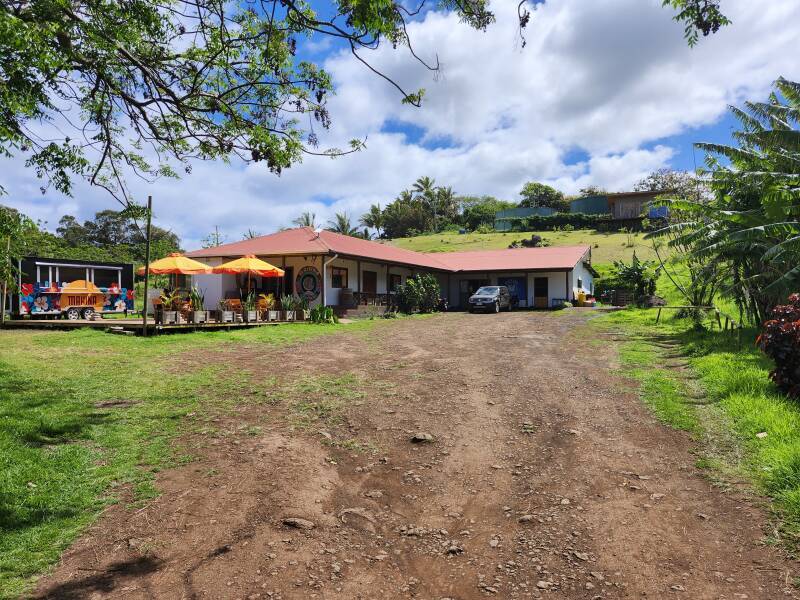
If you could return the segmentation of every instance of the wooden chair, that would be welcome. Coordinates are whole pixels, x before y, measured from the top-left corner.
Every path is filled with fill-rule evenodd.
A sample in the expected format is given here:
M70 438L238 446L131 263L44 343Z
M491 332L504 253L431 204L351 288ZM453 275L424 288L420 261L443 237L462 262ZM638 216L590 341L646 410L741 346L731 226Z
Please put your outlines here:
M241 299L225 299L226 310L232 311L241 313L243 309Z

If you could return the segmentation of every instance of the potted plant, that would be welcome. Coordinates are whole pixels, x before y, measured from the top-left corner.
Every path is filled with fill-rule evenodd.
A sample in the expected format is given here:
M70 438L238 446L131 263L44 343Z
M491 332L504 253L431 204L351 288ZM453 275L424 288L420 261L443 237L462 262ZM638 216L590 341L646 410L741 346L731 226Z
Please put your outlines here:
M259 308L262 312L262 319L266 321L273 321L278 320L278 312L275 308L275 298L274 294L262 294L259 295Z
M178 312L176 308L180 303L181 299L178 291L165 289L160 296L161 304L162 308L160 312L160 323L163 324L177 323L177 318Z
M223 323L234 323L234 312L228 309L227 305L225 300L220 300L219 303L218 318L218 322Z
M196 286L193 286L189 293L189 301L191 305L190 320L193 323L204 323L208 321L208 313L204 308L205 296Z
M285 321L293 320L294 316L294 298L290 295L283 295L280 300L281 308L281 320L287 320Z
M243 320L248 323L255 323L258 319L258 314L255 294L251 292L242 300L243 314Z
M309 320L310 316L309 303L308 298L303 295L298 297L297 297L295 305L296 315L296 320L300 321L304 321Z

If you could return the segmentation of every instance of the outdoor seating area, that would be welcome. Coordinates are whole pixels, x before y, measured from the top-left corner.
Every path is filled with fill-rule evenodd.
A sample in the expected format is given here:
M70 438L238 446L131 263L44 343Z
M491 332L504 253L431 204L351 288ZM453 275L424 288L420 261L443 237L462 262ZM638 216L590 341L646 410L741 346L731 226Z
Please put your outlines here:
M306 298L294 295L286 295L276 298L274 294L256 294L251 283L253 277L270 278L284 277L284 271L252 255L247 255L212 268L176 252L150 264L147 272L152 275L168 275L175 276L171 286L163 289L157 297L152 298L152 312L156 325L249 324L273 322L290 322L307 320L310 316L309 306ZM243 286L238 291L230 292L213 308L207 307L204 294L196 285L186 290L179 287L177 276L196 275L223 274L242 276ZM143 266L136 274L144 275L146 271Z

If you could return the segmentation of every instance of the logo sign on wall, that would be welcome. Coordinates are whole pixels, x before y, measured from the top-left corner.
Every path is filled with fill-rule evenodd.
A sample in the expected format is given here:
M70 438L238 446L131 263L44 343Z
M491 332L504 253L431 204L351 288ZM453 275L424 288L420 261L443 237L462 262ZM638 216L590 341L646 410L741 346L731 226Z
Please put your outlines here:
M320 273L316 267L312 266L307 266L300 269L296 278L296 288L299 294L305 297L309 302L314 300L319 296L321 287L321 278Z

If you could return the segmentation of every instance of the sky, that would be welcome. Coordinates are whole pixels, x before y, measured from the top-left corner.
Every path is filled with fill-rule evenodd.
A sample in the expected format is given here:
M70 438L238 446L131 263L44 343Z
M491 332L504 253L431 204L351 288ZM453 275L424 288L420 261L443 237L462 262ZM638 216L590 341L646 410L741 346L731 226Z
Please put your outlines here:
M337 212L346 212L356 221L372 203L386 204L425 174L462 195L489 195L515 201L525 181L542 181L570 195L591 184L615 191L627 190L648 173L659 168L690 169L702 165L703 153L692 149L695 142L728 143L735 124L726 107L765 99L776 77L800 80L800 3L796 0L722 0L722 8L733 24L689 49L670 9L661 8L662 0L547 0L533 7L524 49L518 34L515 2L493 2L498 21L482 33L459 23L456 15L432 10L410 25L409 32L417 54L432 61L437 55L442 68L435 77L405 51L383 46L365 57L409 90L426 88L422 109L400 104L401 95L348 54L332 45L313 40L300 51L322 64L333 75L337 94L328 102L333 124L321 143L343 148L350 138L366 139L366 148L357 154L336 158L309 156L277 177L262 164L199 162L179 180L161 179L154 183L130 180L137 201L153 195L155 224L178 233L185 249L195 249L217 225L227 241L238 241L249 229L265 235L287 225L303 211L312 211L323 226ZM16 158L0 161L0 182L9 193L0 202L15 207L54 230L61 215L72 214L82 220L117 203L104 191L79 182L70 198L52 190L40 193L41 181Z

